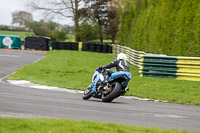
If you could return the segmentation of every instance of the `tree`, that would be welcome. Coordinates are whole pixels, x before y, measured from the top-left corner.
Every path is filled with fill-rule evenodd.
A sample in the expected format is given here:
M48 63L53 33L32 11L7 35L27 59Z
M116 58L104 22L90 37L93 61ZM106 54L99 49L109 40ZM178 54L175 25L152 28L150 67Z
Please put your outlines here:
M90 19L97 22L99 27L99 33L100 41L103 42L103 34L105 33L109 36L111 36L112 41L114 44L116 36L116 35L119 29L119 15L117 12L119 5L119 4L118 0L85 0L86 6L89 9L86 9L89 20Z
M47 22L43 21L45 20L40 20L39 22L35 21L29 23L27 26L31 30L36 34L34 35L42 36L46 36L50 37L52 41L65 41L63 40L67 39L67 31L65 31L61 25L57 23L51 21Z
M120 3L119 2L114 0L115 1L110 1L110 3L108 7L108 17L107 22L105 28L106 26L105 32L106 30L107 35L111 36L112 43L115 43L116 36L119 30L119 28L120 20L119 22L120 17L118 13L119 7L120 7Z
M60 18L72 18L74 22L75 28L75 32L78 32L79 28L79 23L81 16L83 4L83 0L49 0L48 1L44 0L31 0L29 4L33 9L37 10L44 11L45 15L51 18L59 17ZM76 41L80 41L80 37L76 36Z
M92 20L96 21L98 24L99 28L99 32L100 42L103 42L103 34L105 22L107 18L107 4L109 0L85 0L86 4L86 6L88 10L85 11L89 12L87 14L89 19L90 18Z
M45 20L40 20L39 22L35 21L31 22L26 26L36 34L34 35L44 36L48 36L49 32L55 30L59 30L60 25L57 23L51 21L47 22L43 21Z
M16 11L12 13L12 24L18 24L20 26L24 26L28 24L28 23L33 21L33 17L31 13L23 11Z
M98 29L98 25L94 22L89 21L85 20L80 24L80 28L78 33L79 35L77 36L80 36L81 40L82 41L84 42L93 41L97 39L98 39L99 36L98 35L99 30Z
M54 31L50 31L48 34L48 37L50 37L52 41L65 41L67 38L67 33L65 31L61 30L60 31L58 30L52 30Z
M67 25L63 25L62 28L64 31L70 34L74 34L75 32L74 26Z

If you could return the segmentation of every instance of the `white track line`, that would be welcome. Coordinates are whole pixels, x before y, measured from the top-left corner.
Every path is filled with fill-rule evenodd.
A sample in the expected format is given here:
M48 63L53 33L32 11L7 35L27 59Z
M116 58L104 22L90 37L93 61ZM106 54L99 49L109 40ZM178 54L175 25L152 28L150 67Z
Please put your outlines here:
M0 55L0 56L5 57L15 57L19 58L21 56L13 55Z

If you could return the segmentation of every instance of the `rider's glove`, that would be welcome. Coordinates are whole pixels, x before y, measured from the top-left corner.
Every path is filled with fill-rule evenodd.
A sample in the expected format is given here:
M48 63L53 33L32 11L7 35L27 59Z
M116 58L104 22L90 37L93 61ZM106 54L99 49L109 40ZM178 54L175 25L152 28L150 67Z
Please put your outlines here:
M104 68L101 66L100 65L99 70L102 70Z

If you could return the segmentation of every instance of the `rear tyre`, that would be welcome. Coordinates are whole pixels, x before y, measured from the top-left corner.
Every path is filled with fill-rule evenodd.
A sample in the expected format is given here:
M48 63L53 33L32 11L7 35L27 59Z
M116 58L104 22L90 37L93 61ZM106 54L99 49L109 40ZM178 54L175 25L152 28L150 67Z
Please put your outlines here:
M112 85L112 91L108 94L102 94L102 101L105 102L110 102L119 96L120 93L121 95L121 84L117 82L114 82Z
M87 100L92 97L91 88L90 87L86 88L86 89L83 94L82 96L83 100Z

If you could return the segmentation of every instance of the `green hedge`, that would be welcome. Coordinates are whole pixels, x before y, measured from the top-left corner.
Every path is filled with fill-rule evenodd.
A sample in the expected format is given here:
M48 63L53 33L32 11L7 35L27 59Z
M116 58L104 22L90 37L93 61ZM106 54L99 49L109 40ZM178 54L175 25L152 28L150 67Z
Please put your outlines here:
M134 49L154 53L171 55L182 56L200 56L200 0L133 0L123 0L124 7L120 11L121 16L120 19L121 22L119 35L119 39L122 45L125 45Z

